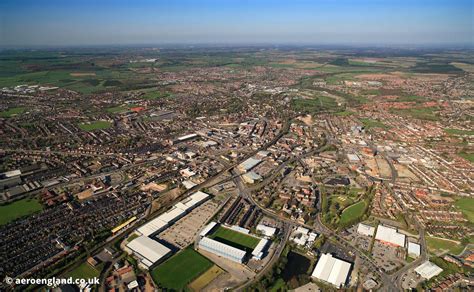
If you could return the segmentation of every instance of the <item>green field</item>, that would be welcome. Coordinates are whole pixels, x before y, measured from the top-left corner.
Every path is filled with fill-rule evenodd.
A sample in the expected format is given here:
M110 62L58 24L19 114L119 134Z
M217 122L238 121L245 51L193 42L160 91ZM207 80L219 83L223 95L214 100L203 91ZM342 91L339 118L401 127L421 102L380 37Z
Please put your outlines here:
M9 109L5 111L1 111L0 113L0 117L5 118L9 118L18 115L23 114L21 113L25 112L26 108L22 107L15 107L13 108L9 108Z
M381 128L385 129L389 127L388 126L380 121L367 118L361 118L360 120L364 126L364 127L368 129L373 128Z
M460 209L465 216L466 216L469 221L469 222L474 223L474 198L469 198L465 197L467 198L461 198L457 200L456 199L455 206Z
M354 219L358 218L364 214L364 211L366 206L364 201L360 201L350 206L343 210L340 221L343 224L349 222Z
M90 279L95 277L99 277L103 266L103 264L100 264L95 267L93 267L89 264L86 262L84 262L76 268L68 273L67 272L67 276L71 277L74 279Z
M219 226L216 230L210 237L218 241L228 244L237 248L249 251L253 250L257 245L259 243L260 239L238 232L221 226Z
M171 94L166 92L154 91L153 92L149 92L142 96L142 98L151 100L156 99L164 98L172 96L171 95Z
M80 128L85 131L92 131L97 130L110 128L112 125L112 123L108 121L94 121L96 122L86 123L82 123L78 125L79 127Z
M426 242L428 246L429 251L435 253L443 252L444 251L448 251L453 254L456 255L460 253L464 248L464 246L453 241L444 239L437 238L426 236Z
M403 116L410 116L410 117L422 120L427 120L434 121L438 120L438 118L435 113L437 109L433 107L427 107L423 108L419 108L397 109L393 109L389 110L393 113L396 114Z
M349 111L345 110L347 111L338 112L334 115L339 116L345 117L346 116L350 116L354 114L354 113L355 112Z
M152 270L151 275L155 283L157 283L161 288L179 291L184 290L187 284L205 272L214 265L212 262L192 249L193 248L188 248L173 256Z
M2 225L14 220L14 219L34 213L41 210L42 206L37 199L23 199L9 204L0 206L0 225Z
M337 102L333 98L325 96L319 96L314 98L308 99L304 99L300 98L291 100L291 107L296 111L311 113L316 113L321 111L325 111L332 110L338 107Z
M472 153L461 152L457 154L459 155L459 156L471 162L474 162L474 154Z
M470 136L474 135L474 130L463 130L447 128L443 130L448 134L453 135L466 135Z

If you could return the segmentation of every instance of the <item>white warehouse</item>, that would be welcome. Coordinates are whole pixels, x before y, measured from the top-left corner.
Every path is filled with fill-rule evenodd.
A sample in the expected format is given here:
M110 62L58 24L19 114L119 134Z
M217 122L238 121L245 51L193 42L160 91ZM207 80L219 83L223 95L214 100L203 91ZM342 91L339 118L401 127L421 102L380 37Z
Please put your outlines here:
M335 258L330 254L322 254L311 276L317 279L331 284L338 288L342 287L346 282L351 268L351 264L345 261Z
M156 263L161 261L168 256L171 252L171 250L163 245L152 239L146 236L141 236L129 242L126 246L127 252L136 256L139 260L139 265L144 268L148 269Z

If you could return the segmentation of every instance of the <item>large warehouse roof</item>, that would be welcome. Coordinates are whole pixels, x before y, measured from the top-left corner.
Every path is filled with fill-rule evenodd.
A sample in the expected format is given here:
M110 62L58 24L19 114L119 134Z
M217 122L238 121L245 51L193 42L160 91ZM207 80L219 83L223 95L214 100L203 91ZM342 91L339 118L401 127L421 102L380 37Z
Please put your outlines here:
M158 217L161 220L167 223L169 223L175 221L181 217L185 214L185 211L175 206L172 207L172 208Z
M127 247L144 259L144 263L148 266L158 261L172 251L163 245L152 239L146 236L140 236L127 244Z
M241 171L245 171L245 172L250 170L261 162L261 160L250 157L252 158L249 158L243 162L238 166Z
M214 222L211 222L201 231L200 236L203 237L207 235L217 224L217 223L213 221Z
M422 277L426 279L430 279L435 276L439 274L444 270L433 263L428 261L426 261L415 269L415 272L419 274Z
M368 236L373 236L374 232L375 232L375 228L371 226L361 223L359 223L357 231L359 233Z
M189 210L193 208L200 203L205 200L209 197L209 195L201 191L199 191L194 193L185 199L180 202L181 203L185 205L187 209L185 210Z
M167 223L163 221L162 221L159 217L152 220L146 224L137 229L137 230L141 235L148 236L163 229L164 227L165 229L168 225Z
M421 250L421 248L419 244L411 242L408 242L408 253L409 255L413 255L417 257L420 256Z
M397 232L395 228L383 226L384 225L379 225L377 229L376 237L375 238L382 241L398 246L403 247L405 246L405 235Z
M351 266L351 264L342 260L335 258L330 254L322 254L311 276L325 282L330 283L337 287L344 285L347 280L348 276Z

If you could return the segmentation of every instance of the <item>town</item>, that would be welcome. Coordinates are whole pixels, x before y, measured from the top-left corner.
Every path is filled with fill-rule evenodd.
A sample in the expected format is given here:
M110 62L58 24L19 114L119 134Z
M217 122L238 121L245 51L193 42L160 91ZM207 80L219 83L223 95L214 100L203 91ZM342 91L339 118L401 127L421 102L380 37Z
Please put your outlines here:
M170 48L25 50L0 52L4 65L0 66L0 197L0 278L100 278L100 285L61 285L52 291L222 291L333 291L338 289L396 291L413 289L439 291L458 289L469 291L474 287L474 136L473 125L474 67L472 50L335 49L261 46L255 47ZM32 290L46 288L36 285L11 287L2 282L3 289ZM7 78L3 73L15 69L16 73Z

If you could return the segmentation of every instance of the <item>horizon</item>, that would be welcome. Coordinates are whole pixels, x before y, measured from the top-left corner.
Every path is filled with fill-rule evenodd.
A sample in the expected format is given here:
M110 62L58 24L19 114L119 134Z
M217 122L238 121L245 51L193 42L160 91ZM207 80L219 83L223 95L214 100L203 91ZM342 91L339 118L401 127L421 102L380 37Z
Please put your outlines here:
M70 3L53 0L43 1L39 4L34 1L7 1L0 4L2 48L127 46L212 45L234 46L248 45L343 46L432 46L436 47L473 46L473 3L468 0L455 1L439 0L394 1L366 0L356 2L348 1L317 0L273 1L266 0L252 1L223 1L207 0L199 2L184 0L167 3L163 1L102 1L98 4L90 0Z

